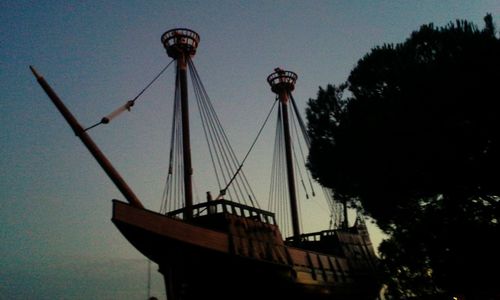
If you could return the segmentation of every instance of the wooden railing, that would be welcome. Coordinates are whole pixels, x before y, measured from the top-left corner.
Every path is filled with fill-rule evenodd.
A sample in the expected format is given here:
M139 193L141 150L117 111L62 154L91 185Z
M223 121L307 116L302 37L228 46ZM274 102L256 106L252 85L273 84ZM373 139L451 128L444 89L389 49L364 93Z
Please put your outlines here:
M322 237L330 236L334 236L336 231L337 230L324 230L322 231L304 234L299 235L299 240L297 241L295 237L290 237L286 238L286 242L291 242L289 243L304 241L320 241Z
M192 206L194 218L208 215L212 214L216 214L227 213L244 217L255 219L269 224L276 225L275 214L264 210L249 206L223 199L218 200L210 201L198 204ZM166 215L172 217L177 217L182 218L186 212L186 208L182 208L167 213Z

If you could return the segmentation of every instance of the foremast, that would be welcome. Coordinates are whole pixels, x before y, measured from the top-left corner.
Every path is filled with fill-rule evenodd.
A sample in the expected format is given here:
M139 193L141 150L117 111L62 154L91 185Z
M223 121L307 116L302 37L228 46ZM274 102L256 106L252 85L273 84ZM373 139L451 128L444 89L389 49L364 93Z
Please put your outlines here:
M187 62L191 57L195 55L198 44L200 39L198 34L191 30L183 28L178 28L167 31L162 35L161 40L167 52L168 56L176 60L177 65L176 78L178 82L180 90L180 94L182 126L183 171L185 211L184 218L190 220L193 216L193 202L192 179L193 172L192 165L190 139L189 110L187 80Z

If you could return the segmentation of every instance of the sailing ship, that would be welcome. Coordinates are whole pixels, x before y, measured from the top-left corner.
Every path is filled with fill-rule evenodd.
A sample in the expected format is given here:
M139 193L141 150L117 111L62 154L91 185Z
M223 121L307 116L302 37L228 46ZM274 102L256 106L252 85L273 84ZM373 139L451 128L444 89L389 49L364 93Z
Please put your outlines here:
M167 198L180 198L182 207L160 213L145 208L142 203L89 136L86 129L81 126L47 82L34 68L30 67L38 82L71 127L123 195L127 202L113 200L112 221L127 240L139 251L159 266L159 271L164 277L168 300L205 299L376 299L380 286L377 277L377 259L365 224L360 217L353 226L348 226L346 215L342 226L312 233L301 233L298 212L289 114L290 108L297 110L292 94L297 78L295 73L277 68L267 79L279 107L280 143L284 153L286 178L293 234L284 240L274 213L258 208L253 197L244 197L244 201L237 202L233 200L238 190L251 195L245 188L247 181L240 164L230 147L224 132L218 128L219 122L211 105L204 102L197 104L204 109L201 118L213 120L209 128L216 128L209 134L213 144L223 145L212 150L210 159L214 162L226 157L229 162L228 173L218 172L217 179L224 183L220 193L215 199L207 194L207 201L193 204L192 169L189 120L187 75L189 69L196 96L203 100L208 98L192 61L199 43L199 34L189 29L177 28L165 32L161 39L168 55L176 64L176 85L172 139L177 146L171 148L169 176L174 173L173 169L183 174L177 182L183 186L180 190L166 190ZM134 103L135 98L99 122L107 123L121 112L129 110Z

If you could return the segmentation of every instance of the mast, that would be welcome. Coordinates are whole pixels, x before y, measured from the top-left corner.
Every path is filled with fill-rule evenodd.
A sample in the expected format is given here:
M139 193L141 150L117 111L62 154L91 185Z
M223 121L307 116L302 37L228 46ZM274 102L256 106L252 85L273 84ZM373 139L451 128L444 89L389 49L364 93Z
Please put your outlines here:
M162 35L161 40L169 56L176 60L177 64L177 78L179 78L181 102L182 128L183 165L183 175L185 202L185 219L191 219L193 214L192 172L192 166L190 140L189 117L188 95L187 84L187 62L191 57L195 55L199 40L199 35L195 32L191 30L183 28L177 28L167 31Z
M296 194L294 170L293 166L292 145L289 124L288 109L289 95L294 89L295 83L297 79L297 74L290 71L285 71L279 68L276 68L274 73L270 74L267 79L272 91L278 95L281 106L281 110L283 119L283 125L285 144L285 151L289 197L291 212L292 225L294 240L299 241L300 231L297 198Z

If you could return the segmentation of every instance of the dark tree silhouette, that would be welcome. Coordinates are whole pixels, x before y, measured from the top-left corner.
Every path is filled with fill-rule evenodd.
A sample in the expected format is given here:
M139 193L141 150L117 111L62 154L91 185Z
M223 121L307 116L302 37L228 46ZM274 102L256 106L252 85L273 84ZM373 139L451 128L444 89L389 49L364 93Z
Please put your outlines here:
M487 15L483 31L467 21L458 21L441 28L425 24L402 44L378 46L360 60L349 76L347 83L339 87L331 86L319 90L317 99L309 99L307 112L308 128L312 143L308 166L316 179L342 197L361 202L363 208L391 238L383 242L379 250L388 276L389 295L397 299L419 299L466 294L467 299L488 299L500 296L498 281L500 268L500 109L500 41L497 37L491 15ZM345 97L346 88L351 95Z

